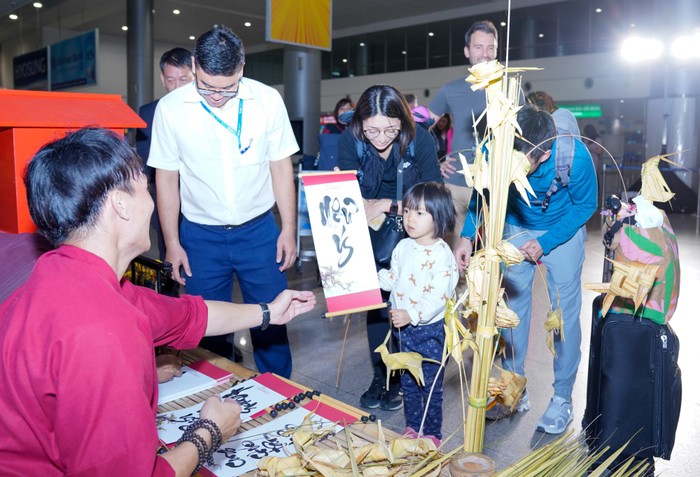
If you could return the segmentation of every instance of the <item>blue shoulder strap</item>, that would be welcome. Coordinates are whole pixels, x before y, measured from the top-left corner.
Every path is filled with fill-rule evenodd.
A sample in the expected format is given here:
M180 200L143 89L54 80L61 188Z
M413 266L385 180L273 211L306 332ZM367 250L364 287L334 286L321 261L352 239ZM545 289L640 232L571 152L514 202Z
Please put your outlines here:
M361 165L364 165L365 160L364 155L364 142L360 140L356 139L355 140L356 150L357 156L359 160Z

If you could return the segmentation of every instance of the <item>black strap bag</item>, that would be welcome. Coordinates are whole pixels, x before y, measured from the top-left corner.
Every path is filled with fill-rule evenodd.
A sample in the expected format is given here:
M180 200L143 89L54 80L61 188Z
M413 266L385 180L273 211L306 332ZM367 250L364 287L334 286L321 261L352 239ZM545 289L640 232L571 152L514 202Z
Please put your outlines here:
M369 229L371 242L374 254L375 262L384 267L388 267L391 261L391 257L394 249L405 236L405 231L403 225L403 217L395 213L388 213L385 220L379 230ZM403 160L400 160L397 171L397 180L396 203L402 200L403 178Z

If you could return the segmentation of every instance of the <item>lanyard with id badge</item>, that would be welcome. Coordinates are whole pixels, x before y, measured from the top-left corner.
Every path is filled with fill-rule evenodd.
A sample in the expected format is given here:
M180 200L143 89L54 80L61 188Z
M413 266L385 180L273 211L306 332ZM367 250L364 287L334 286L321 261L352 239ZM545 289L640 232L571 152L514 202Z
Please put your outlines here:
M239 99L239 103L237 124L237 128L235 129L228 124L211 111L203 101L200 101L200 103L207 113L213 117L216 121L229 131L237 137L238 143L238 148L241 155L245 154L250 148L254 139L251 138L249 143L247 147L243 148L241 142L242 120L242 116L244 100Z

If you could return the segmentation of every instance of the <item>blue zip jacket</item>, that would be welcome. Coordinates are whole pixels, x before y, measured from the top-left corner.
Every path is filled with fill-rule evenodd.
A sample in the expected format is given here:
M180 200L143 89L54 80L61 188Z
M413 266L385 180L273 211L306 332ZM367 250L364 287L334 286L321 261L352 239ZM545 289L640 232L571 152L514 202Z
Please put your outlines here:
M535 172L527 177L535 193L535 197L529 196L530 206L522 199L514 186L510 186L507 212L505 219L507 223L528 229L547 232L538 238L544 254L548 254L555 248L569 240L588 220L597 209L597 178L592 160L587 148L580 140L576 139L574 159L571 166L570 181L567 187L561 188L551 196L547 211L542 210L542 203L555 175L555 160L557 140L554 141L550 158L539 166ZM477 194L473 194L466 220L461 235L474 240L477 228Z

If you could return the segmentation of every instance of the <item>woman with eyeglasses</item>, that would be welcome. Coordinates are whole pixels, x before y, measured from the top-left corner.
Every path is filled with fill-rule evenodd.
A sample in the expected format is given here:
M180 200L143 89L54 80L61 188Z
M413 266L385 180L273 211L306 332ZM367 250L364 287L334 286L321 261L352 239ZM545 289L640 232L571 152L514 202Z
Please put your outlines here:
M403 95L390 85L375 85L364 91L357 103L352 119L340 138L339 151L339 166L341 170L357 170L368 223L379 220L387 213L401 213L401 204L396 201L398 172L401 167L402 183L401 197L415 183L431 181L442 182L435 142L430 133L423 128L416 128L410 109ZM367 409L399 410L403 405L399 392L400 386L398 378L392 381L389 391L385 390L386 369L379 354L373 351L384 341L390 326L386 308L379 310L370 310L367 314L367 332L374 377L368 390L361 396L360 405ZM377 264L377 268L387 268L388 265ZM383 297L388 301L388 293Z

